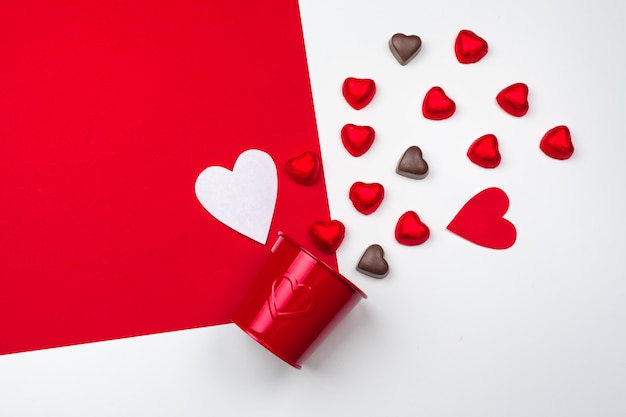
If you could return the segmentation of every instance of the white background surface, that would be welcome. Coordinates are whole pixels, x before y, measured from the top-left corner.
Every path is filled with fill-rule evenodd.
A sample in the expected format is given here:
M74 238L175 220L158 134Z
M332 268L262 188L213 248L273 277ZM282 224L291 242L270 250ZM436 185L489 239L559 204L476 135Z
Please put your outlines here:
M329 415L392 416L626 416L626 270L623 240L626 235L625 205L624 130L626 7L619 1L425 2L402 0L378 2L301 0L301 10L332 215L346 224L347 235L338 253L341 271L369 294L369 299L361 303L298 371L279 361L232 325L12 355L0 357L0 416L312 416ZM519 238L513 247L502 252L478 247L445 230L447 224L469 197L488 186L498 186L508 193L512 205L506 217L516 225ZM351 183L359 181L383 183L387 196L378 211L367 217L356 212L346 196ZM576 151L569 161L556 161L545 156L537 147L544 132L560 123L570 126ZM485 132L498 135L503 161L494 171L473 166L464 155L470 143ZM431 229L431 238L419 247L397 245L392 234L398 216L413 209ZM489 41L489 54L475 65L460 65L454 57L453 42L459 29L471 29ZM425 91L438 84L457 102L457 114L444 122L427 121L419 111ZM529 84L531 112L519 119L505 114L493 101L501 88L518 81ZM343 148L338 133L345 123L372 125L378 136L368 154L353 159ZM374 78L379 91L370 105L357 113L341 97L341 83L348 76ZM392 271L385 280L374 280L353 270L364 248L373 242L383 245ZM403 151L410 145L420 145L432 170L425 180L417 181L398 176L393 170ZM420 55L404 68L388 52L387 41L396 32L419 35L424 43Z

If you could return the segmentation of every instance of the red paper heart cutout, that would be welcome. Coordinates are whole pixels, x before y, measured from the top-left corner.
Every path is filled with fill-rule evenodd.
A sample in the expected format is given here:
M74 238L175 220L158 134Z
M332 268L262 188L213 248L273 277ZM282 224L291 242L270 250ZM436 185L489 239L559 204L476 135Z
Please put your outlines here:
M415 246L423 243L430 237L430 231L427 225L422 222L417 214L413 211L407 211L398 220L395 231L395 237L398 242L404 245Z
M422 112L425 118L433 120L441 120L446 119L453 115L456 109L455 102L447 96L441 87L435 86L430 89L425 95L422 106Z
M512 246L516 240L516 230L514 225L509 221L503 218L509 207L509 199L504 191L496 187L492 187L479 192L464 205L446 228L450 231L471 242L484 247L495 249L506 249Z
M495 135L491 134L486 134L475 140L470 146L467 152L468 158L474 163L484 168L495 168L501 163L501 155L498 148L498 141Z
M356 209L360 212L366 215L373 213L379 207L383 200L384 196L384 187L378 183L371 183L355 182L351 187L349 193L349 197Z
M571 135L568 127L563 125L557 126L549 130L543 137L540 143L540 149L548 156L555 159L564 160L570 158L575 150L571 139Z
M286 162L286 170L288 174L296 183L307 186L314 185L319 175L320 169L320 160L316 153L311 151L307 151L298 156L290 159Z
M352 124L346 124L341 131L341 136L342 142L346 150L353 156L357 157L362 155L367 152L374 142L375 136L375 132L373 128L369 126L360 126Z
M516 83L502 89L496 97L496 101L503 110L512 115L518 117L522 117L527 113L529 109L528 96L529 90L527 85L523 83Z
M350 77L343 82L342 92L345 99L354 109L359 110L363 108L369 104L373 98L376 91L375 81L368 79L361 79Z
M310 230L310 234L311 238L320 251L326 254L333 254L341 244L345 235L345 226L339 220L331 220L329 221L318 221L312 224Z
M458 61L463 64L468 64L475 63L482 59L488 53L488 45L485 40L471 31L467 30L461 30L457 36L454 47L456 56Z
M315 301L314 294L310 286L299 284L292 276L284 275L273 282L270 295L268 302L271 314L274 319L294 319L303 317L312 312L315 306Z

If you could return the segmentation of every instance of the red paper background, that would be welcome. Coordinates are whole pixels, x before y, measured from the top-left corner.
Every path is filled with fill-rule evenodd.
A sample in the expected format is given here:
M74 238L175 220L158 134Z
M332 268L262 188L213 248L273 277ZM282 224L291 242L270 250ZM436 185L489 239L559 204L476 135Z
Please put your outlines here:
M307 150L319 151L319 147L297 4L295 0L263 2L197 1L4 1L0 3L0 354L223 323L227 321L280 229L309 246L308 227L312 221L329 218L323 176L314 188L297 185L284 173L285 160ZM193 191L196 177L206 166L221 165L231 169L239 153L253 147L270 153L278 167L278 201L266 247L237 233L215 220L198 202ZM336 266L335 257L321 255L329 264Z

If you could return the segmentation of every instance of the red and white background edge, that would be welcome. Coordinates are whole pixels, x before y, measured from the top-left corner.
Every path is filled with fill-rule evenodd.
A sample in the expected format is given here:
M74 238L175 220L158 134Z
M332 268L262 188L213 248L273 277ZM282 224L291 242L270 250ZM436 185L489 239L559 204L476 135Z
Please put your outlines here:
M370 2L299 1L331 214L346 225L346 236L337 254L340 271L370 295L339 326L298 372L280 361L232 325L219 326L10 355L0 357L0 416L272 415L281 415L576 416L617 416L626 414L626 332L626 268L623 251L626 174L623 166L622 101L626 94L626 53L623 48L625 6L604 0L598 3L557 1L510 4L493 1L430 3L404 1ZM517 228L517 242L501 252L474 245L446 230L446 226L469 197L493 185L506 191L511 203L506 216ZM461 65L454 59L453 42L460 29L471 29L489 42L489 54L475 65ZM552 160L539 151L539 141L547 130L562 123L570 128L576 151L569 161ZM429 241L413 248L394 241L394 226L400 214L414 209L431 230ZM365 217L354 209L347 194L354 181L379 182L385 186L385 199L377 211ZM474 139L491 132L500 140L501 165L490 171L470 163L465 152ZM438 84L456 101L457 111L449 120L425 120L420 111L424 92ZM498 107L494 98L501 89L518 81L529 85L530 112L522 118L511 117ZM343 147L338 133L346 123L375 127L376 142L366 154L355 159ZM377 94L367 107L357 112L342 99L341 84L346 77L374 78ZM382 244L391 271L384 280L376 280L354 271L361 253L370 243ZM431 169L427 179L415 181L395 174L395 166L406 147L419 145ZM418 56L405 67L399 65L387 48L388 39L396 32L419 35L424 43Z

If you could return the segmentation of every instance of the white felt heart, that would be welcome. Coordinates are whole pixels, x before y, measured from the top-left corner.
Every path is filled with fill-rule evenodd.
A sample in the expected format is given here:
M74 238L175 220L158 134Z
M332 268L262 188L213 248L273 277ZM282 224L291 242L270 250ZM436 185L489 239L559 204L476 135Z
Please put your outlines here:
M232 171L220 166L210 166L201 172L195 182L195 192L199 201L206 210L219 221L238 232L262 244L266 243L273 216L277 195L277 172L275 164L271 157L265 152L254 149L241 153L235 163Z

